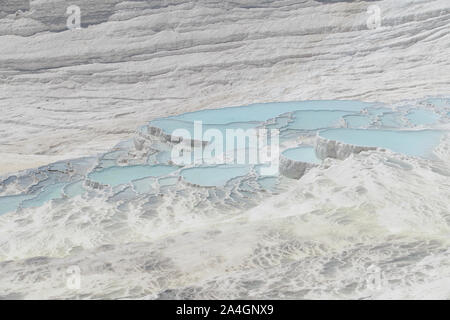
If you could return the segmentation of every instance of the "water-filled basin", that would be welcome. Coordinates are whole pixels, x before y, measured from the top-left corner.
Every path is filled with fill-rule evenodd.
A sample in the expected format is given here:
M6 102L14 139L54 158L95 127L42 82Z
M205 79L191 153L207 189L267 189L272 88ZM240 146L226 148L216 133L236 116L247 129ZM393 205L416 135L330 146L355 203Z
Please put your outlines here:
M439 119L440 117L436 114L433 112L429 110L416 109L411 111L406 115L406 118L414 125L428 125L436 123Z
M237 177L243 176L249 173L251 167L242 165L221 165L217 166L201 167L196 167L185 169L181 171L181 175L184 179L190 183L197 185L204 186L222 186L226 184L230 180Z
M131 181L148 177L158 177L166 175L171 173L178 169L178 167L163 165L136 165L134 166L125 166L121 167L117 166L111 167L98 171L93 172L89 175L89 179L93 181L112 186L115 186L131 182Z
M291 160L302 162L320 164L321 160L316 157L315 151L313 147L303 146L299 147L298 147L285 150L282 154L287 158Z
M348 129L341 128L343 129L331 129L322 131L318 134L326 139L339 141L348 144L358 146L376 147L388 149L400 153L411 156L424 157L429 157L434 149L439 143L442 132L435 130L400 131L382 130L370 130Z

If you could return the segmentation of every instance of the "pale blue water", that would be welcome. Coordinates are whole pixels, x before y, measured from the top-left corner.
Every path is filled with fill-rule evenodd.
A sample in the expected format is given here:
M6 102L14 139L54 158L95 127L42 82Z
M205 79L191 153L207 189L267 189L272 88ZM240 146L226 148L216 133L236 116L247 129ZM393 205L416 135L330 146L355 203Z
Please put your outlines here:
M0 200L0 215L8 212L15 211L18 209L20 204L24 201L33 197L35 196L31 195L12 195L14 196L9 196L1 197Z
M402 126L401 114L397 113L384 113L381 118L381 122L384 127L393 128L397 128L401 126Z
M178 177L164 177L159 179L158 182L160 186L172 186L176 184L178 180Z
M160 151L156 156L156 161L158 161L160 163L168 163L169 160L171 160L171 152L167 151Z
M263 189L271 191L275 190L278 183L278 178L274 177L265 177L258 179L258 183L260 184Z
M206 110L199 111L183 114L178 116L172 117L174 119L193 122L194 121L202 121L206 124L226 124L236 122L245 122L254 121L261 122L266 121L284 113L303 110L343 110L353 112L358 112L374 104L356 101L333 100L325 101L312 101L254 104L245 106Z
M385 113L388 113L393 111L393 109L385 107L376 107L368 109L368 113L371 115L380 116Z
M250 166L228 165L219 165L221 166L203 167L197 167L185 169L181 171L181 176L188 182L202 186L222 186L226 184L229 180L234 178L246 175L250 172L251 168Z
M83 180L79 181L78 181L65 186L63 190L66 195L70 198L80 195L86 192L86 190L83 186L84 182Z
M320 133L327 138L357 145L382 147L408 155L428 157L439 141L441 133L437 131L425 130L421 131L367 130L355 130L373 125L372 120L381 117L382 126L388 128L398 128L408 126L402 114L384 106L356 101L307 101L299 102L267 103L220 109L204 110L151 121L150 125L162 128L165 132L170 133L177 129L186 129L190 134L190 138L194 138L193 121L203 121L203 133L209 129L217 129L225 139L225 129L240 129L247 130L264 125L268 128L280 128L281 141L292 141L305 134L315 134L319 129L328 128ZM16 210L21 206L25 208L40 206L53 199L62 198L64 194L71 198L87 192L84 186L84 176L94 181L114 187L132 182L133 186L125 196L130 197L137 192L141 194L149 194L170 188L177 183L179 175L167 176L180 169L178 167L154 163L167 163L171 158L170 146L162 142L153 142L152 147L161 151L148 158L150 165L139 165L117 166L117 159L121 156L127 157L129 151L132 147L132 138L117 145L115 149L98 158L94 157L86 163L71 161L76 167L77 174L67 179L68 166L66 162L60 162L39 169L35 175L41 182L30 189L30 194L0 197L0 214ZM202 166L181 170L180 175L189 182L204 186L224 186L230 179L248 174L252 166L240 165L220 165L218 166ZM426 125L436 123L439 119L438 115L429 110L424 110L415 108L405 116L412 125ZM299 147L283 151L283 155L292 160L314 163L320 163L311 147ZM278 181L277 176L263 176L261 171L262 165L255 165L258 183L267 190L272 190ZM426 101L441 109L440 113L450 115L450 101L446 99L430 99ZM237 144L232 147L224 143L227 151L245 148L248 154L248 141L236 140ZM98 161L95 171L88 173L94 162ZM347 125L350 129L330 129ZM145 132L147 127L141 127L138 131ZM362 114L361 110L368 110L368 115ZM193 153L196 157L201 157L202 153ZM85 171L78 172L80 168L86 168ZM273 124L264 123L270 120ZM68 180L62 184L61 180Z
M110 167L115 166L117 165L116 160L110 160L106 159L108 160L101 160L99 163L99 167L106 168Z
M406 116L407 119L414 125L427 125L434 124L438 121L440 116L429 110L417 109L409 112Z
M287 117L283 116L281 117L276 117L273 124L269 124L265 126L268 129L281 129L287 126L290 121L292 121Z
M345 116L344 118L349 128L365 128L369 127L371 123L371 119L369 117L362 115L347 115L349 116Z
M255 121L245 123L241 122L231 123L224 125L221 124L217 125L202 123L200 135L199 137L196 137L194 131L194 123L192 122L181 121L173 119L159 119L151 121L151 125L162 129L165 133L169 134L173 134L178 137L182 137L186 139L206 140L211 141L203 137L202 134L206 131L210 129L217 130L221 132L222 136L225 136L227 129L241 129L245 130L255 128L262 123ZM174 130L183 129L183 132Z
M287 158L296 161L304 162L309 163L314 163L318 164L321 163L321 160L317 158L314 147L309 147L303 146L305 147L301 147L293 148L285 150L282 154Z
M132 182L133 186L136 191L137 192L141 194L146 194L155 192L156 190L154 187L155 182L156 182L155 178L151 177L140 179Z
M166 175L178 169L177 167L162 165L156 165L152 166L146 165L135 165L137 166L111 167L98 171L89 174L89 179L98 182L102 184L106 184L114 187L115 186L131 182L133 180L141 179L145 177L158 177Z
M63 195L63 189L66 184L67 183L57 183L48 186L44 188L44 190L35 197L31 199L23 201L21 205L22 208L39 207L41 206L45 203L51 200L57 199L62 197Z
M320 136L332 140L336 140L345 143L360 146L378 147L392 150L392 151L405 154L410 156L425 157L429 157L432 151L438 144L443 132L431 130L409 131L372 130L344 129L330 129L320 132Z
M343 116L350 114L350 112L342 111L329 111L324 110L320 111L296 111L294 114L295 120L287 126L289 129L306 130L313 130L335 126L339 125L342 120L343 120Z

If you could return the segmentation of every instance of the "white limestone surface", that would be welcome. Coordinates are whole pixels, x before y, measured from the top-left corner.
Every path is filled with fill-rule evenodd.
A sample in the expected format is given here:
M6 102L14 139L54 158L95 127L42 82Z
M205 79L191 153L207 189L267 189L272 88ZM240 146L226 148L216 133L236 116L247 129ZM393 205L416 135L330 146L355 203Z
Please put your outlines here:
M131 136L138 126L153 118L207 108L214 108L260 102L317 99L352 99L387 102L447 93L450 68L448 60L450 4L447 0L322 1L266 0L215 1L159 0L145 1L95 0L35 0L31 1L7 0L0 4L0 144L0 153L9 155L0 159L0 174L41 165L43 156L60 159L89 155L107 150L123 138ZM66 8L77 4L81 10L81 30L68 30ZM380 28L369 28L371 14L366 11L374 4L380 8Z
M450 67L448 56L449 44L450 1L446 0L321 1L268 0L200 1L36 0L26 3L8 0L0 2L0 174L7 176L12 172L60 160L101 153L123 139L133 137L136 128L154 118L196 110L271 101L319 99L349 99L390 102L448 94ZM37 207L27 207L0 215L0 299L106 299L243 299L269 298L282 299L450 299L450 182L449 141L447 136L436 149L437 159L426 160L378 150L349 155L343 160L326 158L320 166L309 169L300 180L283 178L280 188L271 193L256 188L244 177L229 188L197 188L183 183L153 194L134 194L133 186L127 185L114 191L97 184L85 194L48 201ZM14 181L1 189L3 196L25 192L47 177L48 172L37 170L31 175L26 172L15 176L25 180L24 186ZM66 29L66 8L73 4L80 6L82 30ZM381 27L371 30L367 25L369 5L377 5L381 11ZM78 289L67 283L74 267L80 271ZM89 158L82 170L90 171L95 159ZM138 139L134 147L145 149L145 143ZM70 170L61 173L62 178L71 174Z

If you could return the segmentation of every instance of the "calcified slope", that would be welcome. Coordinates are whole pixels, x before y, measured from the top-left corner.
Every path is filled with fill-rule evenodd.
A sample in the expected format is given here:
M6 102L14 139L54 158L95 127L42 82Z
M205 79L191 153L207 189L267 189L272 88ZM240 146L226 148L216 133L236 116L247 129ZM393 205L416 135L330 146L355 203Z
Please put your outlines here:
M372 152L350 157L342 162L328 159L322 166L311 170L300 181L292 180L289 188L279 195L262 194L264 201L257 194L252 197L260 206L233 206L241 202L230 197L219 207L215 207L206 190L186 189L179 191L180 197L170 193L159 199L143 199L122 205L108 201L108 195L95 201L85 197L45 205L41 208L0 216L2 261L0 286L3 298L290 298L450 298L450 256L449 245L450 219L448 202L450 192L448 163L415 160L389 153ZM66 269L77 265L82 271L81 288L75 291L66 287ZM149 202L159 202L157 211L147 209ZM449 150L448 140L441 148ZM370 285L372 278L381 280Z
M57 163L12 176L0 183L0 203L8 206L15 195L29 197L0 217L0 297L7 298L347 298L450 298L450 213L448 200L450 196L450 138L449 133L450 99L428 99L411 106L411 101L395 112L387 106L337 101L258 105L253 109L282 112L281 108L346 107L372 115L371 130L376 131L388 115L396 114L403 133L424 132L423 128L435 128L442 132L427 159L413 158L380 149L349 152L346 144L331 144L329 156L346 155L344 160L326 159L303 174L305 163L298 167L300 180L277 177L261 177L253 170L235 175L222 185L202 187L192 184L183 172L200 167L166 168L159 178L133 171L144 163L160 166L170 160L165 155L170 144L160 130L147 130L147 139L141 143L126 140L102 156ZM289 148L298 141L311 142L316 129L294 131L302 117L285 122L285 115L267 121L266 125L281 124L282 147ZM425 127L423 118L415 119L411 111L419 107L436 111L441 116ZM67 270L74 266L81 269L81 287L77 290L66 286ZM226 115L249 115L248 107L214 110L222 116L214 119L209 112L205 119L227 121ZM200 170L197 176L219 175L218 170ZM412 150L420 144L416 135L416 140L405 140ZM260 178L278 180L272 186L262 183ZM405 121L407 117L422 122L418 125ZM329 126L343 126L335 118ZM57 194L61 184L66 186L63 194ZM187 128L189 119L201 116L185 115Z
M1 179L1 196L43 191L44 184L79 178L96 167L111 165L112 159L122 164L133 164L145 158L142 150L133 150L133 142L127 141L99 159L93 154L105 150L154 117L199 109L256 102L329 98L355 98L387 102L448 93L449 1L387 1L354 3L330 1L240 1L161 2L73 1L82 7L84 30L66 31L64 13L69 1L32 1L29 12L21 1L1 2L0 39L2 126L0 135L2 172L85 154L93 157L55 164ZM450 299L450 206L450 142L447 134L435 151L436 157L426 160L375 150L352 155L343 160L328 159L296 181L281 177L280 187L270 193L260 189L247 176L236 179L224 188L200 188L178 181L175 188L160 185L153 195L135 194L131 185L112 190L90 182L87 194L48 201L37 207L30 206L0 215L0 298L391 298L431 298ZM367 5L375 3L382 9L383 27L377 30L366 30ZM65 285L71 265L81 269L81 287L77 291ZM444 105L433 106L442 116L439 129L448 130L449 99ZM432 108L425 101L420 107Z
M1 172L10 172L51 162L56 159L87 155L106 150L122 138L130 135L138 125L154 117L197 109L270 101L352 98L369 101L389 101L445 93L448 88L449 65L448 61L450 4L447 0L346 2L336 1L268 1L253 0L231 1L180 1L58 0L15 1L7 0L0 4L0 101L2 112L0 142L2 155L0 164ZM66 29L66 8L74 3L81 7L83 30L71 31ZM376 30L367 30L368 6L375 3L381 8L382 27Z

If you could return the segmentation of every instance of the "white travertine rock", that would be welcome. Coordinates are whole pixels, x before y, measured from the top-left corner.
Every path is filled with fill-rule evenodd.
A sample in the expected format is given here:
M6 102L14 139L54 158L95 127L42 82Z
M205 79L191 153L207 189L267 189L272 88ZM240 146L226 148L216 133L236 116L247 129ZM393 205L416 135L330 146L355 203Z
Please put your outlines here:
M195 188L179 176L174 189L168 188L161 179L152 177L111 188L107 182L85 179L86 194L47 201L39 207L27 207L0 215L0 299L446 299L450 299L450 183L450 149L448 137L436 149L440 160L413 158L391 152L355 154L342 161L326 160L323 165L307 171L308 164L283 162L284 174L296 177L305 173L300 181L268 177L255 181L256 175L239 178L226 188ZM446 0L370 1L296 0L150 0L132 1L108 0L33 0L28 11L21 0L0 0L0 174L107 150L123 138L131 138L136 128L154 118L201 109L270 101L321 99L354 99L388 102L448 94L450 1ZM172 140L162 130L141 127L134 144L138 150L123 149L100 162L94 157L62 166L44 167L8 177L0 183L1 196L33 192L46 187L50 172L55 175L52 186L72 175L75 180L112 164L128 166L145 163L151 154L152 140ZM362 148L319 139L316 150L324 157L344 158ZM75 4L81 7L82 30L66 30L66 7ZM382 27L372 30L367 29L367 8L374 3L381 9ZM79 267L82 286L76 290L66 284L72 267ZM178 139L189 147L196 142Z
M299 179L310 169L317 166L317 164L308 163L289 159L282 155L280 155L280 164L279 169L281 174L289 178L294 179Z
M448 60L450 8L449 0L356 2L340 1L243 0L237 1L189 0L133 1L109 0L35 0L28 3L17 0L8 0L0 2L0 66L1 152L17 159L26 169L42 163L42 156L64 158L84 156L106 151L122 139L130 138L137 127L155 118L196 110L261 102L319 99L353 99L388 102L447 93L450 64ZM68 30L66 8L75 4L81 8L81 30ZM367 27L368 7L374 3L381 9L381 27L372 30ZM5 160L0 160L0 169L3 174L14 169Z
M352 154L358 154L363 151L376 150L376 147L359 146L348 144L338 141L327 139L322 137L318 134L316 138L315 147L316 156L320 159L333 158L341 160L345 159Z

